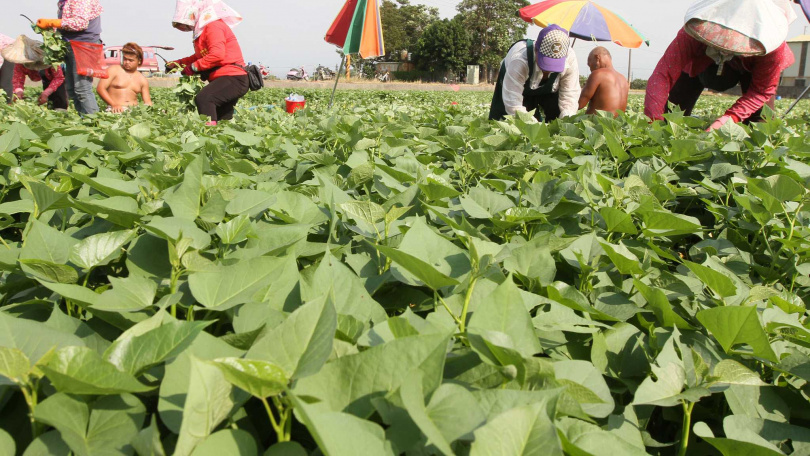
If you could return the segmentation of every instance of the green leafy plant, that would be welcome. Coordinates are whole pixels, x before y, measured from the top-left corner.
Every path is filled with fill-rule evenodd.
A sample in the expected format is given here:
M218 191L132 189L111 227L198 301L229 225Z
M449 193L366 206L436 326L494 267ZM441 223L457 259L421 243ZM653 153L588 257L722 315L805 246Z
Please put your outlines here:
M633 96L626 114L582 116L539 125L528 115L493 123L485 119L490 93L340 91L331 111L328 90L303 90L309 110L292 116L278 108L287 94L278 88L249 93L239 104L234 121L208 130L188 108L196 82L183 82L175 89L153 89L156 109L132 109L127 116L54 113L24 102L0 107L0 415L0 453L5 454L416 454L560 454L806 454L809 450L810 329L806 303L810 296L810 180L807 101L791 117L703 131L732 99L703 98L692 118L676 112L651 125L641 113L642 97Z
M51 29L42 29L33 24L32 27L34 33L41 35L43 40L43 44L42 49L44 53L44 63L49 65L56 66L60 65L65 62L67 52L68 42L61 38L61 36L55 31Z

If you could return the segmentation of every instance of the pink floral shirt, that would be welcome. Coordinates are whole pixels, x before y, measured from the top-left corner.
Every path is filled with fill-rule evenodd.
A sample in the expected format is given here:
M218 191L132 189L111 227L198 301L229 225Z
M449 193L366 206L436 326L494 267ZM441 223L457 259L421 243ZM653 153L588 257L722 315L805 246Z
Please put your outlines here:
M58 0L58 6L62 12L62 29L70 31L82 31L87 29L90 21L98 17L102 14L103 10L98 0Z
M682 29L659 62L648 83L645 100L645 115L654 120L662 119L671 89L683 72L694 78L707 69L714 61L706 55L707 46L690 36ZM726 113L739 121L747 119L762 107L776 93L782 71L792 65L796 59L786 43L765 56L736 57L726 64L735 69L752 73L753 78L749 88Z

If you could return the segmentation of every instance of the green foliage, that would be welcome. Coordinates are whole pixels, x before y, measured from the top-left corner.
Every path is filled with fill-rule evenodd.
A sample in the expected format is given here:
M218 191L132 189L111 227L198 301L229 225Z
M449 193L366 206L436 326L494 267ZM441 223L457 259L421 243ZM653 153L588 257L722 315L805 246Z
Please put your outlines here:
M455 72L462 70L470 60L469 54L470 50L470 36L460 19L449 20L445 19L433 23L425 29L419 39L414 53L419 67L435 73L448 71Z
M274 108L287 94L278 89L247 94L232 122L208 129L170 90L154 90L155 107L132 109L127 115L55 113L25 101L0 110L0 454L278 455L437 454L807 454L810 449L808 386L810 379L810 333L806 303L810 296L810 180L807 101L792 118L703 130L731 101L718 96L700 101L697 118L675 113L652 125L641 114L641 96L630 98L631 111L619 116L578 116L538 125L529 115L494 123L485 119L490 92L340 92L333 111L327 110L329 91L303 90L309 108L292 116Z
M380 7L380 11L383 33L388 54L385 60L394 61L401 61L401 51L408 51L413 52L421 35L430 25L439 20L438 8L430 7L420 4L413 4L408 0L382 0Z
M44 53L44 63L55 67L65 62L67 52L69 44L55 31L52 29L42 29L33 24L32 27L34 33L41 35L43 40L42 49Z
M471 61L484 65L488 68L496 68L504 57L513 43L525 37L529 24L522 20L517 13L519 9L530 4L529 0L462 0L457 6L460 20L470 35L471 42L470 51Z
M633 79L630 84L630 88L634 90L646 90L648 82L647 80L643 79Z
M181 76L179 84L172 90L181 104L189 111L196 111L196 105L195 101L196 97L205 85L205 84L200 77L195 75L196 76Z

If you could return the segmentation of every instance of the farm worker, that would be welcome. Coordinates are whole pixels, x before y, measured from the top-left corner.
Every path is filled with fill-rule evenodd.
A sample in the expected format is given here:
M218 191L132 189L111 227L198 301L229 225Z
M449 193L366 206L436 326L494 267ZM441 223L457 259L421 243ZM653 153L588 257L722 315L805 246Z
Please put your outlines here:
M232 119L236 103L249 91L249 79L244 68L245 64L240 46L231 29L242 21L242 16L220 0L177 0L173 26L180 31L193 32L195 54L180 60L167 63L167 70L183 68L182 74L187 76L198 74L210 83L197 95L195 102L199 113L212 119L206 125L215 125L219 121Z
M142 97L144 104L151 106L152 104L148 81L138 70L139 66L143 63L143 50L139 45L130 42L124 45L121 51L121 64L108 67L108 78L100 80L97 90L98 94L108 105L108 111L115 113L120 113L132 106L137 106L139 102L138 95Z
M588 57L588 63L591 73L579 99L579 110L588 105L587 114L594 114L598 111L607 111L616 115L618 111L626 111L629 89L628 79L614 69L610 52L601 45L592 50Z
M12 89L13 91L12 81L15 64L10 62L6 63L0 55L0 90L3 90L7 103L11 103L12 99ZM0 34L0 51L13 43L15 40L3 34Z
M723 92L740 84L743 96L709 127L708 131L718 129L728 122L748 122L761 120L762 107L768 102L772 107L782 71L793 64L794 56L786 42L789 25L796 17L788 0L701 0L690 7L685 18L685 25L662 57L648 83L645 101L645 114L652 120L661 119L667 107L667 101L681 108L686 115L690 115L698 99L705 88Z
M52 104L53 109L67 110L68 106L67 92L64 86L65 77L61 68L43 63L44 54L41 49L41 43L22 35L13 44L4 48L0 53L5 61L14 65L12 81L12 101L24 99L24 91L26 76L33 81L42 81L43 91L38 98L38 105Z
M57 4L58 10L58 19L41 19L37 20L37 26L44 29L51 28L59 29L61 35L65 40L92 43L101 43L101 15L103 10L98 0L59 0ZM99 109L93 89L93 77L81 76L77 73L76 59L73 48L69 44L66 55L65 83L67 91L74 103L75 109L82 115L96 113Z
M498 80L493 97L489 118L493 120L501 120L507 115L513 115L517 112L526 112L537 109L534 115L538 121L548 121L577 114L580 92L578 63L574 52L569 52L569 32L555 24L542 29L536 41L530 39L519 41L512 46L502 62Z

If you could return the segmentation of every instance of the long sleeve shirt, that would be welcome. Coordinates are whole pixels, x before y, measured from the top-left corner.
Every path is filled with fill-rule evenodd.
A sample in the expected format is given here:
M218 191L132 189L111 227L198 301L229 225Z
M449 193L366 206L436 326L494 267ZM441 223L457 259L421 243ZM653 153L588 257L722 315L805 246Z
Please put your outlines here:
M504 60L506 71L503 84L502 95L505 108L508 115L513 115L517 112L527 112L523 104L524 99L523 94L525 84L530 74L525 40L517 43L512 47ZM571 51L567 56L564 71L559 75L551 91L559 94L559 106L562 117L573 116L578 110L578 103L581 92L578 63L575 53ZM543 79L543 71L536 65L532 76L531 89L538 89Z
M27 77L36 82L41 81L42 79L39 71L27 69L23 65L17 64L14 69L12 80L13 89L15 93L20 90L24 90L25 81ZM50 97L64 82L65 78L61 68L49 68L44 70L46 78L51 81L43 91L43 95Z
M3 34L0 34L0 50L1 50L10 45L14 43L14 39ZM0 65L2 65L4 61L4 60L1 54L0 57Z
M61 11L62 24L61 29L76 32L86 30L92 20L97 18L102 14L103 10L98 0L60 0L57 5Z
M201 72L212 69L219 68L209 76L209 82L224 76L238 76L247 74L240 66L245 66L241 49L237 40L230 27L222 19L207 25L201 34L194 42L195 54L177 61L184 66L192 65L197 72Z
M706 54L707 46L690 36L682 29L662 57L648 82L645 100L645 115L654 120L662 120L671 89L682 73L686 73L691 77L696 77L715 62ZM724 64L739 71L752 73L752 82L749 88L725 114L740 120L747 119L762 107L776 93L782 71L792 65L796 59L787 44L783 43L779 48L764 56L736 57Z

